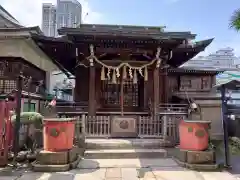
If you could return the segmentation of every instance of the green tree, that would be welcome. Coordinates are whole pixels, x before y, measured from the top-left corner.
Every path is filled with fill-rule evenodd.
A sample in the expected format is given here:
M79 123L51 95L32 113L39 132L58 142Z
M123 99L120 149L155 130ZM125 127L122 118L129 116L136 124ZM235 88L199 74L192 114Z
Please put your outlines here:
M237 30L235 31L240 31L240 9L237 9L237 11L236 9L230 19L230 28Z

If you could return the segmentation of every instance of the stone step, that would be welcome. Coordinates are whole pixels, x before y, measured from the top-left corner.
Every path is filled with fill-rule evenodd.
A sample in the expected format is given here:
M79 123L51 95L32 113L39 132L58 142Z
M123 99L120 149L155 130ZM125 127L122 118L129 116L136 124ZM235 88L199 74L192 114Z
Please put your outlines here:
M134 158L129 159L125 158L126 159L82 159L78 165L78 168L83 169L89 169L108 168L140 168L159 167L169 167L176 168L180 166L171 158L145 158L137 159L139 158L134 159Z
M89 150L85 151L85 153L84 158L89 159L123 159L142 158L166 158L167 156L167 151L164 149L102 149L98 150Z
M168 142L161 139L86 139L86 148L89 149L98 149L96 150L103 149L159 149L159 148L167 146L167 144Z

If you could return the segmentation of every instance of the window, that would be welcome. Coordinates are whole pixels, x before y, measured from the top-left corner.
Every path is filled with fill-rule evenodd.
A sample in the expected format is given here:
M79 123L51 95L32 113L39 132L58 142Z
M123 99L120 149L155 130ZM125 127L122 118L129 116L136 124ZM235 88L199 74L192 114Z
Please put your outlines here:
M204 90L210 90L211 88L211 77L202 77L201 80L201 89Z
M192 76L183 76L181 77L180 78L180 86L179 90L182 91L199 91L204 90L202 91L210 90L212 85L211 82L211 77L209 76L200 77L194 76L196 77Z
M139 95L138 97L139 91L139 85L137 84L133 84L133 83L132 79L127 79L129 80L125 80L123 86L123 94L124 102L123 100L124 106L129 106L138 107L139 103Z
M24 102L24 104L23 111L26 112L35 112L36 110L36 103L32 103L31 101L30 105L30 107L28 102ZM29 108L30 108L30 109L29 110Z
M120 83L118 80L116 84L114 84L110 81L112 80L105 80L107 81L102 81L103 83L102 87L103 89L102 88L103 103L105 105L120 105L120 92L121 90L120 91L121 86L120 88Z
M180 90L184 90L184 91L189 89L192 88L192 82L190 78L188 77L183 77L185 76L181 77L180 78Z
M14 80L0 80L0 91L1 93L5 93L6 94L11 92L16 89L16 81Z
M104 105L107 106L116 106L120 107L121 89L121 83L119 79L116 84L113 84L110 79L105 81L102 81L102 100ZM132 79L128 79L124 81L123 86L123 106L130 107L138 107L139 105L139 84L133 84L133 80Z

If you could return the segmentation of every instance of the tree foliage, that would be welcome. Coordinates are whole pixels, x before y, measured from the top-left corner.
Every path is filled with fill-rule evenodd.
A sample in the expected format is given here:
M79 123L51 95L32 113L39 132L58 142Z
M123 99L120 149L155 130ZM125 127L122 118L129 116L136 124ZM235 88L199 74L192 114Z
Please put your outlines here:
M236 30L236 31L240 31L240 9L238 9L235 11L234 12L230 19L230 28L232 28Z

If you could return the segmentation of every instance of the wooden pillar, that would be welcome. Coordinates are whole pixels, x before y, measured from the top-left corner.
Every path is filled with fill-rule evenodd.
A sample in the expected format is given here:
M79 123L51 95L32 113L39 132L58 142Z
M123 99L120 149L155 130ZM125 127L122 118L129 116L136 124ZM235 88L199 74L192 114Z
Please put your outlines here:
M164 87L165 89L164 84L164 76L162 68L159 73L159 102L161 105L164 101L164 92L165 90Z
M168 96L167 98L168 94L168 90L169 92L168 85L168 76L167 69L163 69L160 74L161 78L160 77L161 81L161 96L160 100L161 98L161 103L167 103L168 101Z
M156 114L158 110L159 102L159 68L155 68L153 71L153 113L156 121Z
M148 109L148 98L149 100L148 91L148 84L149 86L148 82L150 81L143 81L142 85L143 84L144 93L143 91L144 95L143 94L144 98L144 109Z
M164 98L164 103L168 103L169 93L170 93L169 90L169 85L168 74L168 70L166 69L164 69L164 90L165 88L164 92L165 90L164 94L165 100Z
M212 77L211 82L211 88L216 85L216 75Z
M89 94L88 109L88 116L94 116L96 112L95 111L96 109L95 108L96 104L95 99L95 73L96 75L95 71L95 67L93 66L88 67L90 68L89 71Z

